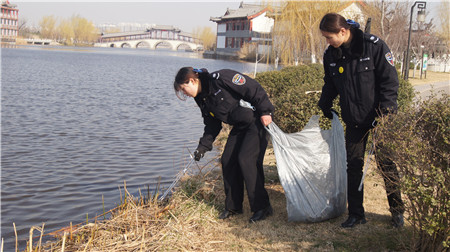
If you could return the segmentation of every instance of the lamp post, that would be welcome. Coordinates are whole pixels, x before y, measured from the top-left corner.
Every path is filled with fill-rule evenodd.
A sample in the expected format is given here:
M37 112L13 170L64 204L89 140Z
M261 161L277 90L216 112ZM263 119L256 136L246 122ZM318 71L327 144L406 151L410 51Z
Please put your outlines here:
M422 22L425 20L425 16L426 2L420 1L416 1L412 7L411 6L410 20L409 33L408 38L408 42L406 54L406 59L404 73L404 79L407 80L408 80L409 72L409 57L411 34L412 22L413 10L416 5L416 3L419 9L417 16L417 21Z

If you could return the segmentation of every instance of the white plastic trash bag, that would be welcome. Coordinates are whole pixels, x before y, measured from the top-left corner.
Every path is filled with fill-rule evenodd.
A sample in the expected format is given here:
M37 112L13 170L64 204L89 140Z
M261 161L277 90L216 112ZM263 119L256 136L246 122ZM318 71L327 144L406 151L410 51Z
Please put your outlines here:
M343 128L337 116L333 112L332 128L328 130L322 130L319 126L319 116L315 115L311 117L308 123L302 131L295 133L287 134L282 131L273 122L266 128L271 136L276 159L279 176L282 185L285 191L287 202L288 221L315 222L322 221L342 215L346 209L347 188L346 159L345 141Z

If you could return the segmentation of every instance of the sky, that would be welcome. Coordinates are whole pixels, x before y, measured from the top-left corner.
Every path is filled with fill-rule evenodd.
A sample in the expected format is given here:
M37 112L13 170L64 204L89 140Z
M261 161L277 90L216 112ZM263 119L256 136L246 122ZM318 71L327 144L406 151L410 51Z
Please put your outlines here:
M19 17L27 20L27 25L32 25L37 26L42 17L52 15L57 18L69 18L74 15L79 15L97 25L101 24L110 23L114 24L121 23L132 23L164 25L171 25L180 29L185 32L191 32L195 29L201 27L211 27L214 32L218 26L215 22L209 21L211 17L223 16L228 8L233 9L237 9L242 0L195 0L195 2L191 0L133 0L129 2L122 0L43 0L9 0L11 4L16 4L19 9ZM427 12L429 17L436 15L439 1L450 1L450 0L427 0ZM263 0L248 0L243 3L251 3L260 2ZM410 0L411 4L415 1Z
M206 1L200 0L196 2L189 1L168 1L136 0L129 2L113 0L107 1L102 0L92 1L81 0L77 1L44 1L22 0L9 0L11 4L16 4L19 11L19 17L27 20L27 25L32 25L37 26L42 17L52 15L56 18L69 18L74 15L79 15L96 24L112 23L115 24L123 22L126 23L144 23L160 25L172 25L180 29L185 32L190 32L199 27L211 27L215 32L217 25L215 22L210 21L210 17L217 17L225 14L227 8L236 9L239 7L240 1L236 0L217 1L213 0ZM251 3L249 0L244 3Z

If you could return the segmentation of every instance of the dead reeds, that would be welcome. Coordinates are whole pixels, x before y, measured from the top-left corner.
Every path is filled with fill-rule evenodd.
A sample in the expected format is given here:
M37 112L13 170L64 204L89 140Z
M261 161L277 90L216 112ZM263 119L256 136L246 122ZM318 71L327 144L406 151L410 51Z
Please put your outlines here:
M248 223L251 213L247 199L244 200L244 213L223 221L216 218L223 207L224 197L222 176L219 169L201 167L182 179L171 197L163 201L158 200L158 194L143 198L141 192L136 198L128 192L125 184L120 191L122 202L118 207L108 212L109 218L104 219L97 217L82 225L72 225L53 234L59 237L54 241L44 244L40 250L36 246L33 251L109 251L113 252L130 251L333 251L388 251L407 250L404 245L409 239L410 226L407 224L403 230L394 229L389 225L390 215L384 190L382 178L375 172L376 168L370 168L365 183L365 204L368 223L349 230L340 228L340 223L346 219L346 215L319 223L301 223L287 222L286 199L277 174L275 157L272 150L268 150L265 159L266 186L275 214L262 222Z
M205 189L209 183L206 179L216 167L215 161L212 160L202 167L197 166L197 171L191 172L190 177L194 179L180 181L184 189L175 191L171 198L162 201L158 191L152 196L150 192L144 197L140 190L138 196L134 196L127 190L126 181L121 189L119 186L121 205L92 219L87 218L86 222L66 227L45 235L57 237L53 240L42 245L42 238L44 231L44 227L31 227L30 236L27 247L27 251L145 251L172 250L202 250L222 242L212 239L205 243L194 238L200 236L215 235L217 230L204 232L210 227L215 227L217 213L215 209L206 203L197 201L197 197L206 197L207 192L211 194L211 190ZM41 232L38 244L33 246L33 233L36 229ZM101 219L107 215L111 217Z

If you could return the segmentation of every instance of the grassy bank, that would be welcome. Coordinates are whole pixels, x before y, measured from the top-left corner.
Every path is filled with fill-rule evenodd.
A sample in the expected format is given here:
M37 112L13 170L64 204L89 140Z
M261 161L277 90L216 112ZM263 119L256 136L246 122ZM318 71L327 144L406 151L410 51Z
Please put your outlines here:
M161 250L218 251L328 251L332 250L345 251L392 251L408 249L409 225L400 230L392 228L389 223L390 215L382 180L372 167L365 184L365 204L368 223L352 229L342 229L339 224L345 220L345 215L331 220L312 224L287 222L286 201L283 189L278 179L273 151L268 149L265 160L266 185L275 214L264 221L252 224L247 221L251 215L247 201L244 205L244 214L235 216L225 221L218 220L217 216L223 208L224 195L220 171L202 172L196 175L184 178L179 188L169 200L162 203L152 199L146 202L128 195L121 206L113 211L112 217L105 221L98 221L78 228L68 229L61 233L57 241L43 246L46 251L157 251Z
M162 250L215 251L328 251L332 250L343 251L397 251L410 250L412 228L406 215L406 226L401 229L393 229L390 224L390 215L382 178L376 171L373 161L365 182L365 207L368 223L364 225L359 225L352 229L342 229L339 224L346 219L346 215L319 223L295 223L287 221L286 200L284 191L279 181L276 166L276 161L272 149L268 149L265 158L266 185L275 214L264 221L250 224L248 220L251 215L248 202L244 202L244 214L236 216L224 221L216 219L218 215L223 209L224 196L222 179L219 169L212 170L199 167L189 177L185 177L173 196L165 202L159 202L153 197L143 199L142 197L136 198L128 194L125 186L122 194L123 204L111 212L110 218L78 227L70 227L60 232L56 241L43 245L45 251L158 251ZM223 142L227 134L225 130L218 139ZM450 75L443 74L444 79Z

